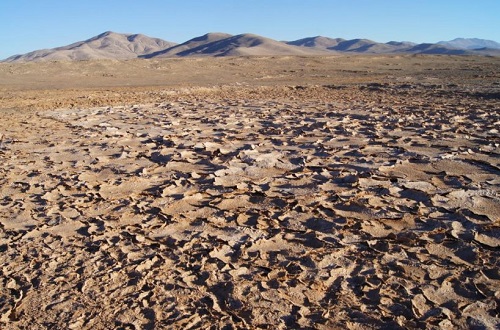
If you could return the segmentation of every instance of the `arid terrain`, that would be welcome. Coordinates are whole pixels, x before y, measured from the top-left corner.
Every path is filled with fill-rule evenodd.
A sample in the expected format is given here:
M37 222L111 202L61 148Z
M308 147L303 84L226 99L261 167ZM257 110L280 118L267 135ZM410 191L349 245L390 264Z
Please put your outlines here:
M164 58L209 57L288 56L329 56L334 55L373 54L396 54L402 56L422 54L431 55L455 55L500 56L500 44L492 40L469 38L459 38L449 41L443 41L436 44L391 41L386 43L381 43L367 39L354 39L332 38L320 36L303 38L298 40L288 42L275 40L259 35L248 33L233 35L225 33L208 33L188 40L179 44L158 38L153 38L143 34L126 34L107 31L88 39L74 42L68 45L49 49L41 49L22 54L17 54L4 59L0 59L0 63L18 63L64 61L113 60L127 60L143 58L159 60Z
M415 329L499 329L500 323L500 57L404 55L351 56L343 55L200 58L26 63L0 63L0 329Z

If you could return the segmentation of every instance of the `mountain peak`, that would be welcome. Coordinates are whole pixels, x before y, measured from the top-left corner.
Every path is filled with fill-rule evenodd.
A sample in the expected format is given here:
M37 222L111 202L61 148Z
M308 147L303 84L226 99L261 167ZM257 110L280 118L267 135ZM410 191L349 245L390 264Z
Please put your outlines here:
M122 34L111 31L106 31L92 38L65 46L49 49L35 51L22 55L11 56L4 61L9 62L49 61L60 60L72 60L113 59L131 59L136 58L141 55L148 54L163 49L174 46L176 44L156 38L151 38L141 34Z
M475 38L456 38L449 41L441 41L437 44L445 45L451 47L462 49L466 49L470 50L486 48L493 49L500 49L500 43L496 42L497 41Z
M106 31L100 34L93 38L102 38L114 35L122 35L113 31Z
M225 38L232 37L232 35L230 34L218 32L210 32L198 37L192 39L189 41L208 41L219 40Z

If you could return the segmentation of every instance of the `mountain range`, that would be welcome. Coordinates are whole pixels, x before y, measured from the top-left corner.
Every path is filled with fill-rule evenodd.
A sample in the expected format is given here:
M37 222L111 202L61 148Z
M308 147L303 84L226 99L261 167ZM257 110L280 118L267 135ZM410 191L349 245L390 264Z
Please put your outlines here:
M450 41L443 41L435 44L429 43L420 44L394 41L381 43L366 39L356 39L348 40L340 38L331 38L320 36L305 38L293 41L279 41L253 34L245 34L233 35L225 33L210 33L189 40L183 43L179 44L140 34L124 34L108 31L92 38L65 46L49 49L38 50L24 54L12 56L0 62L20 62L43 61L76 60L113 59L118 60L140 58L154 58L202 56L303 55L322 55L347 53L356 54L433 54L456 55L479 55L500 56L500 44L492 40L458 38Z
M494 41L474 38L459 38L449 41L441 41L437 43L440 44L451 47L463 49L476 50L485 48L496 49L500 49L500 43Z

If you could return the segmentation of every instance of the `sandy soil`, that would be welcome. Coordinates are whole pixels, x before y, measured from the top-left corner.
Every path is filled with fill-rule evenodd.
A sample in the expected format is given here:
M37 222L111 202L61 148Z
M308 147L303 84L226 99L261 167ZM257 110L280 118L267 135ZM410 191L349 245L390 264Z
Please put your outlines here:
M500 58L481 57L403 56L221 58L0 65L0 327L7 329L184 329L195 328L226 329L344 328L353 329L460 328L497 329L500 325Z

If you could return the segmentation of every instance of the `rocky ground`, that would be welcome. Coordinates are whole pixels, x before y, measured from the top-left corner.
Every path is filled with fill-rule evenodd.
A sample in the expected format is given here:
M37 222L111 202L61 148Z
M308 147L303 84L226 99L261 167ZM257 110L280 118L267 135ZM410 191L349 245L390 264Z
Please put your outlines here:
M237 66L241 82L207 78L196 87L196 79L184 84L190 72L145 86L125 87L127 83L139 84L120 70L117 86L79 86L63 86L69 78L27 79L44 76L31 67L24 86L19 76L9 85L9 72L25 72L27 65L0 66L1 98L0 159L0 327L8 329L159 329L164 328L261 329L309 328L388 329L408 328L453 329L460 328L497 329L500 325L500 109L499 60L495 58L449 57L357 57L349 67L345 58L296 59L288 65L298 73L276 79L276 59L260 59L259 75L250 66L230 64L231 59L218 60L221 67ZM200 63L192 75L214 74L210 65L204 72ZM218 78L230 80L231 72L225 71ZM273 78L263 84L260 72ZM388 76L387 67L401 67ZM42 88L44 79L50 80L46 89Z

